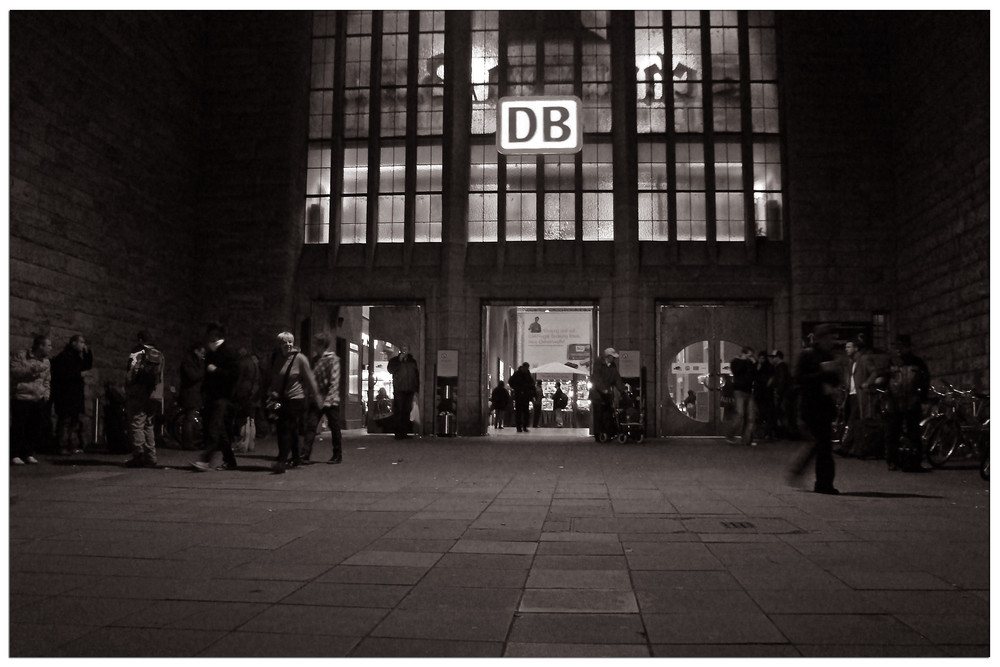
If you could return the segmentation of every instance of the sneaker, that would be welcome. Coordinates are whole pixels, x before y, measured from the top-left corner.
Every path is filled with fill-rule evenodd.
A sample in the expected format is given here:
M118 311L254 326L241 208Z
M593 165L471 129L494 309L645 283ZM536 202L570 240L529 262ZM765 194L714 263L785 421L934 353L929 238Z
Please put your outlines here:
M211 468L207 462L199 461L195 461L191 463L193 470L201 472L207 471Z
M340 456L334 456L327 462L330 464L341 464L342 462L342 457Z
M33 457L34 456L29 456L24 460L29 464L38 464L38 460Z
M814 492L823 494L832 495L837 495L841 492L835 488L831 486L827 487L814 487Z
M232 471L237 469L237 465L234 463L225 463L225 462L215 468L215 470L220 471Z
M25 465L25 463L22 459L18 457L14 457L11 461L12 465Z

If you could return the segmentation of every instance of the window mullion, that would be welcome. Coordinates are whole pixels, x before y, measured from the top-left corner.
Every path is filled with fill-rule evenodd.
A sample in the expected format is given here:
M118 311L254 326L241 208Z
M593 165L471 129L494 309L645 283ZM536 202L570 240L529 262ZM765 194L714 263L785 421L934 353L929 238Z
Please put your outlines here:
M708 251L707 257L710 264L717 263L716 187L715 182L714 111L712 85L712 65L711 24L710 11L704 10L700 12L701 22L703 73L702 77L703 113L703 131L705 191L706 235Z
M738 43L740 67L741 140L742 150L742 177L745 243L748 253L752 254L755 250L757 232L754 212L753 163L753 138L751 98L748 16L746 10L739 10L738 15Z

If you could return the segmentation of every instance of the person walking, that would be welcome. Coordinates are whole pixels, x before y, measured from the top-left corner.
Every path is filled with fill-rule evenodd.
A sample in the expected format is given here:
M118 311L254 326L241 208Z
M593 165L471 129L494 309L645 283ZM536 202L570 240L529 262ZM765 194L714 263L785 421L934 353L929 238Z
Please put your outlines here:
M732 435L726 440L731 444L753 445L753 430L756 419L756 404L753 398L756 370L756 364L753 358L753 350L748 347L743 347L739 356L731 360L730 367L732 378L732 389L735 403L736 419Z
M410 439L409 431L410 417L413 408L414 396L419 390L419 371L416 360L410 352L408 345L404 344L399 347L399 353L387 362L387 371L393 376L393 411L395 423L395 439Z
M623 393L625 388L615 360L620 356L612 346L605 349L601 360L596 366L590 379L592 388L591 392L594 436L596 440L600 441L603 434L607 440L614 436L614 424L613 413L615 397L614 392Z
M51 388L51 366L49 358L53 345L46 335L34 336L31 349L19 351L10 357L10 377L12 385L11 406L11 465L38 464L34 452L38 443L44 443L50 439L51 423L49 404Z
M813 333L811 346L803 350L798 360L795 376L800 390L802 420L815 441L805 449L793 464L789 472L790 481L801 476L811 460L815 459L815 476L814 491L823 494L839 494L834 486L835 466L832 450L832 425L837 413L835 397L841 377L838 364L834 359L832 352L834 347L835 331L832 325L823 324L816 327Z
M568 406L568 397L562 390L560 381L556 381L554 392L552 397L553 405L553 411L555 419L555 423L557 427L563 427L563 410Z
M514 415L517 432L529 432L530 406L535 390L535 383L530 373L530 365L525 361L512 375L508 384L513 393Z
M162 395L164 362L162 355L147 332L143 331L138 334L138 343L129 356L126 372L125 394L126 402L126 412L129 424L132 446L132 457L124 464L129 467L156 467L157 457L154 424Z
M490 400L491 409L494 413L493 424L496 429L504 429L504 419L510 400L510 394L506 387L503 380L499 380L491 395Z
M93 364L93 355L82 334L76 334L70 338L62 352L51 360L51 396L57 419L56 429L58 453L64 455L84 452L84 438L81 418L85 411L84 379L83 373L91 369Z
M318 408L309 407L303 444L300 455L300 461L303 466L311 463L312 446L323 418L325 415L331 438L332 454L328 464L342 464L342 438L340 426L340 406L341 366L339 357L331 346L331 337L326 333L318 333L313 339L317 354L312 366L313 373L322 403Z
M275 353L268 385L267 396L280 404L276 426L278 445L278 455L272 471L276 474L284 473L290 462L293 467L298 466L301 460L299 445L299 436L304 427L307 410L307 394L319 409L323 407L323 401L308 360L294 344L294 335L287 330L278 334L277 341L278 347Z
M220 324L211 324L206 331L205 375L202 383L203 405L204 447L198 459L191 464L196 471L207 471L216 452L222 452L222 464L215 469L222 471L237 470L237 463L232 447L231 435L234 412L235 388L238 375L238 354L227 344L225 328Z

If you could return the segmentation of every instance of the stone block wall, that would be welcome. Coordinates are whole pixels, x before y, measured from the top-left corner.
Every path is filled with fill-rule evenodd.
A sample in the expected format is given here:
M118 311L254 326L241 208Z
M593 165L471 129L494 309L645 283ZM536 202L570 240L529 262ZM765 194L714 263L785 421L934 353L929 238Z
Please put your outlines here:
M896 289L895 321L898 332L911 334L917 353L925 358L933 375L958 385L989 390L989 129L989 86L990 14L982 12L906 12L893 36L893 161L897 203L893 220L899 242L894 250Z
M890 309L893 292L894 198L892 179L890 77L888 54L889 27L883 14L875 12L779 12L782 86L780 90L787 163L789 236L791 244L790 348L795 346L801 321L871 321L872 311Z
M163 348L169 362L179 362L181 351L193 331L192 307L196 299L195 277L196 238L202 222L198 210L202 59L200 15L181 12L48 12L14 11L10 13L10 301L9 344L13 350L29 345L33 334L49 334L57 354L74 333L84 333L95 352L95 369L90 373L88 406L105 381L122 382L126 359L140 329L148 329Z

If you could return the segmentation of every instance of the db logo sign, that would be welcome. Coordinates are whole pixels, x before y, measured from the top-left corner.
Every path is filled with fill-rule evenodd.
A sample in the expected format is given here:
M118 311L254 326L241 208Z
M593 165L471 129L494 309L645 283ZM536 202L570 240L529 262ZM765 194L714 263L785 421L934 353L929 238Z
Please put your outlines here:
M498 119L497 148L501 154L544 154L577 153L582 147L582 101L576 96L554 96L550 97L507 97L499 99L497 109Z

